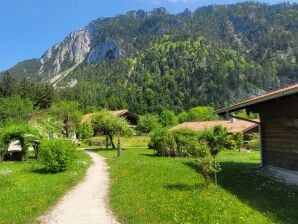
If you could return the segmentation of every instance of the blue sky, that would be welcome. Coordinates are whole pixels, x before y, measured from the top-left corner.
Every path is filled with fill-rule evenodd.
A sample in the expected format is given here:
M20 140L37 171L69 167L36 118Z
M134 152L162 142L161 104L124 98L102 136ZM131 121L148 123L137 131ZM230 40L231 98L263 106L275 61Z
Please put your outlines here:
M38 58L52 45L64 39L67 34L88 24L90 21L99 17L110 17L120 13L123 14L130 10L143 9L147 11L157 7L163 6L169 11L173 13L177 13L182 11L186 8L195 9L200 6L214 4L230 4L240 1L232 0L0 0L0 25L1 29L0 40L0 71L7 69L19 62L26 59L34 58ZM270 4L281 2L280 0L266 0L262 2L272 3Z

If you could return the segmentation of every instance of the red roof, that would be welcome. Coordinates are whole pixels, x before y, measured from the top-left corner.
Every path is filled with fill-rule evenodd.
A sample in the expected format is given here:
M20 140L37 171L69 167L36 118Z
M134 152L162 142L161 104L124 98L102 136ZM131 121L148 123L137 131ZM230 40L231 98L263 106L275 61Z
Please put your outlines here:
M238 103L228 107L218 110L217 113L221 115L225 114L225 113L234 111L242 109L251 105L257 104L263 102L279 98L285 96L298 93L298 83L284 88L273 91L260 96L255 97Z

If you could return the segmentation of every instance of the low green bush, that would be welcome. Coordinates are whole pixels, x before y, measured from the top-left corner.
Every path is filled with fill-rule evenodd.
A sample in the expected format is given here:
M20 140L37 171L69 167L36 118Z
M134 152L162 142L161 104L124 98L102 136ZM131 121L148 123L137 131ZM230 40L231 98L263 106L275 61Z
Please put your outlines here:
M82 139L87 139L93 136L94 135L94 131L92 125L90 121L87 121L83 123L78 126L78 130L79 138Z
M193 155L194 151L193 150L193 144L196 144L198 141L198 136L199 136L197 132L187 129L182 129L171 131L164 128L159 128L161 129L157 129L150 133L150 139L149 148L152 148L156 150L158 156L171 156L173 157L180 156L184 157Z
M176 154L179 156L185 157L186 156L191 156L195 153L193 149L195 144L197 144L199 135L199 133L189 129L180 129L172 131L172 133L174 136L177 146L177 150Z
M254 150L260 150L261 145L260 144L260 138L259 134L255 133L251 134L251 139L248 143L249 149Z
M35 140L39 140L40 136L38 130L29 126L28 124L19 124L17 125L10 125L5 127L2 132L0 136L0 157L5 158L9 157L8 156L8 152L7 152L10 142L15 139L19 140L22 148L22 159L26 159L27 158L28 148L29 143L33 142Z
M44 166L45 166L46 171L55 173L56 172L60 172L66 170L67 168L72 162L74 158L74 154L76 146L69 141L65 140L62 140L52 139L50 140L46 140L41 143L40 148L39 155L39 159Z
M149 148L154 149L155 149L158 156L176 156L176 143L173 134L170 132L165 128L159 128L154 130L150 133L150 137Z

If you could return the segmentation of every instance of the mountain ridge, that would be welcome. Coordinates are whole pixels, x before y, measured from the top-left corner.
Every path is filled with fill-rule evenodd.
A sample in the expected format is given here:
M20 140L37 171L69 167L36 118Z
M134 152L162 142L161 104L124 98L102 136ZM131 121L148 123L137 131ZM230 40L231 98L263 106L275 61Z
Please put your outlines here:
M239 98L247 97L258 93L287 85L298 81L298 68L297 63L298 53L298 5L285 3L274 5L247 2L230 5L214 5L201 7L192 12L186 9L183 13L171 14L163 8L157 8L150 12L142 10L132 11L113 17L96 19L81 29L71 33L62 41L48 49L41 58L22 62L9 70L11 74L19 79L26 78L35 81L49 82L60 88L76 87L97 100L95 90L104 98L108 95L115 95L116 87L122 91L130 91L124 88L143 88L145 93L149 88L154 92L161 88L155 83L153 87L139 81L149 73L154 80L161 80L168 74L172 75L162 82L166 86L173 86L188 95L180 104L187 108L193 105L201 103L207 104L223 105L236 100L238 91ZM202 50L207 52L194 52L184 46L197 48L191 45L197 44L200 37L205 38ZM201 87L201 92L196 91L194 85L190 85L185 81L181 82L178 73L182 71L185 76ZM133 104L127 95L125 99L117 96L124 102L124 106ZM215 88L224 95L224 89L229 95L226 100L216 93ZM140 93L133 92L141 95L144 100L141 104L153 103ZM170 107L177 107L168 100L164 104ZM169 89L164 94L171 95L176 89ZM197 94L200 99L194 99L188 92ZM242 86L243 91L234 87L236 83ZM213 61L217 61L223 68L217 68ZM94 97L89 94L92 85ZM154 55L149 50L160 52ZM242 57L241 62L234 57ZM179 52L186 57L179 57ZM116 82L122 80L121 85ZM192 64L189 60L197 62ZM226 87L220 84L225 83Z

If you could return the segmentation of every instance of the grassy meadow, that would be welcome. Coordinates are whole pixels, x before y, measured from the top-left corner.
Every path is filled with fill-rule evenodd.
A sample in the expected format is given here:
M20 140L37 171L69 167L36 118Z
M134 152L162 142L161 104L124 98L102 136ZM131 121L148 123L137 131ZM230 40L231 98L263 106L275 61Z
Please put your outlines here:
M150 138L147 136L136 136L132 137L121 137L121 143L123 148L137 148L141 147L146 148L148 145ZM104 146L106 137L104 136L98 136L90 138L90 141L96 145L99 145ZM114 142L116 146L117 143L117 139L118 138L114 137Z
M30 160L23 162L0 162L0 224L15 223L37 223L36 218L43 214L48 209L67 191L84 177L86 171L91 161L90 157L83 152L79 151L76 154L76 158L74 163L67 171L54 174L46 173L41 165L35 160Z
M222 171L218 176L218 186L212 185L206 190L203 179L192 159L184 158L166 158L156 157L153 151L148 149L124 149L121 158L115 157L115 150L98 149L98 153L108 158L111 179L110 204L115 214L122 223L139 223L205 223L264 224L281 223L296 224L298 219L298 189L277 183L258 169L259 159L259 152L248 153L244 152L226 151L220 153L217 158L221 163Z

